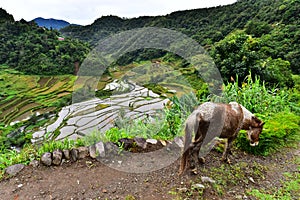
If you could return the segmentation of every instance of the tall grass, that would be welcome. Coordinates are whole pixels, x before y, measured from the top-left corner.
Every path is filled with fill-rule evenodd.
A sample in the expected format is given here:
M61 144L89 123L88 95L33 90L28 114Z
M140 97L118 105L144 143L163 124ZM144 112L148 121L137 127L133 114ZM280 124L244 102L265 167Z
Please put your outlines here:
M248 152L261 155L267 155L280 149L284 146L300 141L300 116L295 113L294 103L289 101L291 93L286 89L281 89L274 87L269 88L257 77L253 80L250 73L240 87L238 81L224 85L223 96L219 97L215 96L210 96L207 100L218 102L223 102L228 103L234 101L241 104L265 122L264 128L260 138L259 146L252 148L246 138L246 134L242 130L236 141L236 145L240 148Z
M267 115L273 115L271 114L290 110L289 93L287 90L277 88L274 86L270 88L266 86L264 82L257 77L253 80L250 73L240 87L238 83L238 78L235 82L224 85L223 97L219 97L213 96L211 99L212 101L228 103L233 101L237 102L241 104L253 113Z

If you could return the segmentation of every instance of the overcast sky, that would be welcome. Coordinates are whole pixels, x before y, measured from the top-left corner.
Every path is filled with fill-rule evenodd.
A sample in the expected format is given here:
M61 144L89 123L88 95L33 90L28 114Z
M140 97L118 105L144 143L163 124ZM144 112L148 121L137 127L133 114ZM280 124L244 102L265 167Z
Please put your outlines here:
M83 25L92 24L98 17L109 15L116 15L120 17L125 17L129 18L143 16L150 16L165 15L175 11L208 7L231 4L237 1L235 0L0 0L0 7L6 10L6 11L14 16L15 20L19 20L22 18L28 21L38 17L62 19L72 23Z

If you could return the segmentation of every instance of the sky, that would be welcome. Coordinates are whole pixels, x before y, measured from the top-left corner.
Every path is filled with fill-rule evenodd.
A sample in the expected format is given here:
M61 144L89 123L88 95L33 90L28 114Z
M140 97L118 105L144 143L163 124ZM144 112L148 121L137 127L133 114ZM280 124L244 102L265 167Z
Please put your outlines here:
M175 11L184 10L217 6L231 4L237 1L235 0L0 0L0 7L6 10L8 13L13 15L16 20L24 19L29 21L37 17L61 19L74 24L87 25L93 23L98 17L110 15L116 15L120 17L130 18L142 16L150 16L165 15Z

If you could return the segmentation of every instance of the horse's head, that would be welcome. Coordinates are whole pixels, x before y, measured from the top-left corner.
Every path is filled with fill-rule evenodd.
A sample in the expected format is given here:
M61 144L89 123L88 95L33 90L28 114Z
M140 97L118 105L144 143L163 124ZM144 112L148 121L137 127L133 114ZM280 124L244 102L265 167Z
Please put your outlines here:
M250 128L249 126L249 130L247 130L247 135L250 142L250 145L253 146L257 146L259 142L259 136L261 133L263 128L264 122L263 122L256 117L254 115L252 118L252 122Z

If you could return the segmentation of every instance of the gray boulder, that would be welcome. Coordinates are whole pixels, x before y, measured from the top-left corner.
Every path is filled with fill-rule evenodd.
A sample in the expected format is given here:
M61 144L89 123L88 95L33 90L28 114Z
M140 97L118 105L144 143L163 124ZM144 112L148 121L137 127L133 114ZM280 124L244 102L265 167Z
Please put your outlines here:
M138 146L142 148L142 149L146 149L147 148L147 144L146 139L137 137L135 137L134 140L137 145Z
M71 149L70 153L70 157L71 161L77 161L78 159L78 149L74 148L72 149Z
M64 151L63 149L63 154L65 159L70 160L70 150L66 149Z
M53 151L52 156L53 158L52 163L55 165L60 165L62 160L63 154L61 150L57 150Z
M97 157L104 158L105 156L105 148L104 143L100 141L100 143L99 141L96 145L95 143L96 155Z
M96 150L96 149L95 145L91 145L90 147L89 145L89 156L94 159L95 159L97 155Z
M10 166L5 169L5 172L10 175L13 176L20 172L20 171L24 169L25 165L21 164L16 164L11 166Z
M43 154L41 158L41 163L47 166L51 166L52 162L52 154L49 152L47 152Z
M37 160L32 160L29 164L29 166L31 166L35 168L39 166L39 161Z
M83 147L78 147L78 159L82 159L87 157L89 155L88 148L89 147L81 146Z

